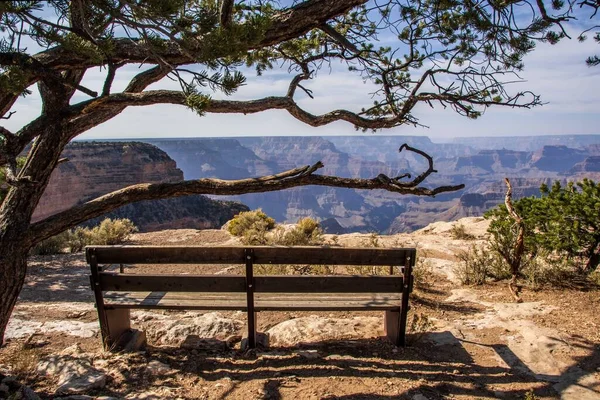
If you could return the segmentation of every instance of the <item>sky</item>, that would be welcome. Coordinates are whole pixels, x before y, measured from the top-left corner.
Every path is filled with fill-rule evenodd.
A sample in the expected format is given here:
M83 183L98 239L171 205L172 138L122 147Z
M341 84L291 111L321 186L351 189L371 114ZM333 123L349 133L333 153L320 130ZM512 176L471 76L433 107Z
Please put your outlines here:
M517 136L571 134L600 134L600 67L588 67L584 62L588 56L600 53L600 46L591 39L581 43L573 39L561 41L558 45L541 44L525 58L525 69L520 75L523 81L512 85L512 91L530 90L540 95L544 105L533 109L490 108L477 120L467 119L437 105L433 109L424 103L416 107L415 114L426 128L407 125L380 131L376 135L423 135L442 141L457 137L488 136ZM156 105L141 107L131 107L113 119L79 136L77 139L177 137L283 136L294 135L360 135L351 124L340 122L316 128L305 125L284 111L278 110L249 115L227 114L211 114L201 117L183 106L171 105ZM356 111L371 104L372 86L343 68L334 66L332 72L321 70L315 79L305 85L314 91L314 100L302 94L297 99L299 105L308 111L319 114L340 108ZM284 95L292 75L285 70L274 70L259 77L251 70L247 70L247 84L229 99L248 99ZM40 100L36 88L34 94L18 100L12 110L17 112L3 125L15 131L40 114ZM129 80L140 71L138 66L131 65L119 70L113 86L113 92L124 89ZM83 85L100 92L107 71L99 68L87 72ZM164 79L148 89L179 89L178 83ZM88 100L87 95L77 92L75 101ZM218 93L214 98L225 98Z

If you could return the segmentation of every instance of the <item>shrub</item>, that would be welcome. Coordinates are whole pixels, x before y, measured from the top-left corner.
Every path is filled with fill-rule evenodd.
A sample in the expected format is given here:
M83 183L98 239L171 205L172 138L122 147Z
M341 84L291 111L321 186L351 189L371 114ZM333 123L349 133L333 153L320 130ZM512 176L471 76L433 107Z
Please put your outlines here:
M109 218L105 218L100 224L91 230L88 244L99 245L115 245L120 244L129 238L129 236L137 231L137 227L128 219L117 219L113 220Z
M587 273L591 273L600 263L600 186L587 179L577 183L570 182L565 188L557 181L550 187L544 185L540 186L541 198L523 198L514 202L514 207L523 220L525 227L525 247L524 254L533 257L540 251L551 253L564 260L572 260L576 267ZM484 216L492 221L488 230L492 237L492 243L500 251L511 251L515 239L516 231L514 222L503 204L495 209L488 211Z
M284 233L274 240L274 244L279 244L288 246L319 245L323 243L323 233L317 221L309 217L307 217L299 220L293 229Z
M510 277L510 272L508 266L499 254L484 247L471 246L469 250L461 252L457 255L459 259L459 263L455 265L454 272L461 283L467 285L480 285L485 283L487 278L492 278L496 280L504 279Z
M48 255L61 253L63 251L68 248L68 232L63 232L59 234L44 240L36 244L31 250L31 254L36 255Z
M89 228L77 227L76 229L68 231L67 240L67 244L71 253L76 253L82 251L87 245L91 244L92 238L92 232Z
M413 278L414 288L421 289L429 286L431 278L433 275L433 267L431 261L426 259L426 255L422 252L421 256L417 258L416 264L413 269Z
M231 220L227 224L226 229L234 236L240 237L242 242L249 245L259 245L268 244L266 233L275 227L275 220L264 213L261 209L257 209L257 210L242 212L238 214Z
M123 243L133 233L138 230L130 219L117 219L113 220L107 218L94 228L77 227L76 229L66 231L42 241L32 248L31 254L42 255L57 254L67 250L72 253L81 252L86 245L115 245Z
M452 238L456 240L474 240L475 236L467 232L465 226L462 224L457 224L453 225L450 231Z

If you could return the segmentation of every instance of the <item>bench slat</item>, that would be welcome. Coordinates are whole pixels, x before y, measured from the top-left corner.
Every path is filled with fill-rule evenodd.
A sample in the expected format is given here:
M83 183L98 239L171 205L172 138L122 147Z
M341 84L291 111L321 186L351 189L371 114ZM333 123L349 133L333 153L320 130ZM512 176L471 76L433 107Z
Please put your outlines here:
M393 276L366 276L336 275L334 276L255 276L255 293L262 293L284 292L291 293L387 293L401 292L403 287L402 276L397 275Z
M86 249L86 256L89 263L91 252L95 253L96 259L99 264L200 264L245 263L244 249L254 249L254 264L308 264L345 265L404 266L407 257L411 257L413 265L416 255L416 249L364 248L301 247L265 247L261 246L229 247L177 246L168 247L152 246L91 246Z
M402 292L402 277L397 275L393 276L351 276L337 275L335 276L256 276L254 291L266 293L280 292L297 293L373 293L378 292L387 293ZM245 280L244 276L228 275L167 275L123 274L108 272L99 273L99 282L103 291L119 291L202 292L245 292Z
M353 311L388 310L400 310L401 294L396 293L386 294L375 294L352 296L327 293L328 294L295 294L275 293L256 293L255 298L255 311L322 311L345 310ZM107 309L120 308L205 310L236 310L247 311L244 293L219 293L155 292L106 292L104 296Z
M137 274L120 274L107 272L103 272L99 274L99 283L103 291L164 291L187 292L245 292L245 277L237 275L159 275Z

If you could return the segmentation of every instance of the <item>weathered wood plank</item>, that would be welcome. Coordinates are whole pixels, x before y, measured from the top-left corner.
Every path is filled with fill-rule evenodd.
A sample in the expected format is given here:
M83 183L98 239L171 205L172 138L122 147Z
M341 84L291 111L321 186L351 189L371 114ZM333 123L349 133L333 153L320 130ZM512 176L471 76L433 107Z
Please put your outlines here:
M245 264L244 249L254 249L254 264L313 264L336 265L404 265L408 256L414 261L416 254L416 249L410 248L403 249L381 248L348 248L326 247L265 247L261 246L231 247L176 246L170 247L147 246L91 246L86 249L86 256L90 261L90 255L93 251L99 264L207 264L234 263Z
M102 291L163 291L186 292L246 292L244 276L234 275L159 275L137 274L122 274L118 273L102 272L98 277Z
M108 292L104 295L106 307L110 309L126 308L161 309L219 310L236 310L247 311L245 293L199 293L177 292ZM286 297L282 297L283 294L255 293L255 311L284 311L315 311L346 310L352 311L389 310L400 310L401 294L375 294L354 296L329 294L316 294Z
M402 276L362 276L337 275L333 276L255 276L255 293L271 293L275 292L284 293L370 293L388 293L401 292L403 288Z

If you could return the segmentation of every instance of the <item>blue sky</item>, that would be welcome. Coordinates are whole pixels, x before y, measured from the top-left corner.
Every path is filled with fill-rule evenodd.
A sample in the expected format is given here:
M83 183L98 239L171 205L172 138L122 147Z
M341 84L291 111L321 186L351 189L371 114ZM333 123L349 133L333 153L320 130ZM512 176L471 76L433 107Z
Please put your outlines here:
M513 91L530 90L541 95L545 105L529 110L523 109L491 108L479 119L471 120L437 106L433 109L423 104L417 108L415 114L427 128L403 126L381 131L385 135L425 135L441 140L462 136L499 136L565 134L600 134L600 67L587 67L584 60L589 56L600 52L600 46L591 39L581 43L574 40L564 40L554 47L543 43L525 58L525 70L520 74L524 81L513 85ZM318 128L306 126L283 111L271 111L253 115L215 114L200 117L184 107L171 105L157 105L128 109L112 120L81 135L79 139L116 138L176 137L288 135L359 135L351 124L340 122ZM300 95L297 100L302 107L313 113L323 113L340 107L356 111L371 104L370 94L374 88L341 67L333 67L334 72L321 71L314 80L305 85L314 91L315 99ZM286 70L276 70L259 77L252 71L247 72L248 82L231 99L251 99L274 95L285 95L290 78ZM39 96L34 88L34 95L20 99L13 109L16 113L4 124L7 128L16 130L39 115L40 105ZM132 76L139 72L137 65L119 69L112 91L122 90ZM88 72L83 83L87 87L100 91L105 77L106 70L95 69ZM178 89L178 85L167 78L149 88ZM86 100L86 95L78 93L76 100ZM214 98L224 98L217 93Z

